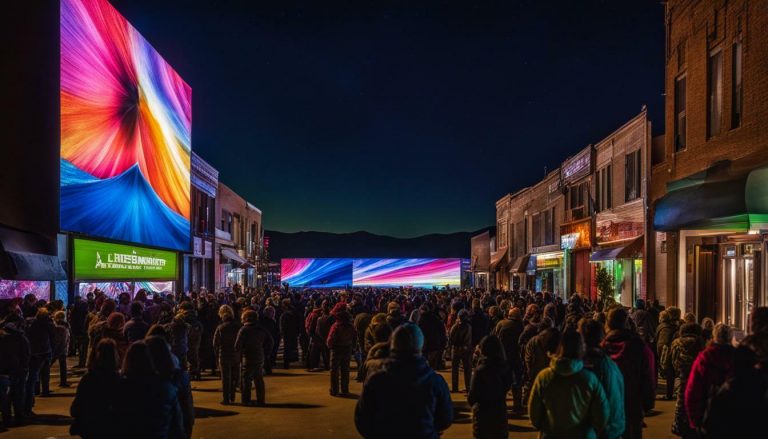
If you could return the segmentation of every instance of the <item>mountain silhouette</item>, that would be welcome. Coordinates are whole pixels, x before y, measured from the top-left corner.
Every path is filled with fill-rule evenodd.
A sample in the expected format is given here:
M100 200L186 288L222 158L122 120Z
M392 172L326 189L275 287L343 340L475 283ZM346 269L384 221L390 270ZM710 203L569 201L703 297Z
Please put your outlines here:
M470 238L489 229L485 228L474 232L459 232L447 234L432 234L411 238L401 238L379 235L363 231L350 233L308 232L298 232L290 233L266 230L264 234L269 240L269 260L278 261L283 258L470 258Z

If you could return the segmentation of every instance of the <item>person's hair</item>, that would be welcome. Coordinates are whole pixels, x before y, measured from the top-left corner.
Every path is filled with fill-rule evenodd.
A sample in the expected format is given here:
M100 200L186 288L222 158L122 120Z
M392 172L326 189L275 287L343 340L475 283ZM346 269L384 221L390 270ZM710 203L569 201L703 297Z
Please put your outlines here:
M681 315L682 311L677 307L668 307L667 310L673 322L677 322L677 321L681 320Z
M560 338L560 342L555 355L556 358L561 358L577 360L581 360L584 355L584 343L581 335L578 331L571 329L567 329Z
M164 378L170 378L176 368L173 359L170 348L165 339L158 336L151 336L144 340L150 352L155 370L158 375Z
M617 307L610 310L608 314L606 324L608 329L615 330L627 329L628 323L628 314L626 310L622 307Z
M254 323L258 321L259 317L257 312L249 309L242 313L241 317L241 321L245 323Z
M604 329L602 324L594 319L582 318L578 324L578 331L582 336L587 348L595 348L599 346L604 336Z
M723 323L718 323L714 328L712 333L712 337L713 343L727 345L731 344L733 336L733 331L731 327Z
M276 311L274 307L270 305L268 305L264 307L263 312L263 316L266 318L274 320L275 318Z
M686 313L683 320L686 322L684 323L696 323L697 321L695 314L691 312L687 312L689 313Z
M66 320L66 314L64 311L58 310L60 311L56 311L53 316L54 321L59 322L65 322Z
M145 337L146 338L153 336L158 336L166 339L167 341L169 338L169 334L165 326L156 323L151 326L148 331Z
M706 317L702 319L701 324L702 328L706 330L706 329L713 330L715 326L715 323L713 319L708 317Z
M561 335L560 331L555 328L548 328L543 330L540 334L543 340L543 344L545 349L547 353L554 353L556 350L560 341Z
M487 335L480 341L479 346L480 352L483 357L493 360L506 361L506 358L503 346L500 340L497 336L493 335Z
M679 330L680 336L701 336L702 330L700 326L696 323L684 323Z
M218 314L221 320L224 321L230 321L234 320L234 311L230 305L221 305L218 311Z
M139 318L143 316L144 310L144 306L142 302L138 301L135 301L131 303L130 310L130 314L132 318Z
M37 309L36 316L37 318L41 318L48 317L50 313L49 314L49 310L45 307L41 307Z
M666 310L664 310L660 312L659 317L659 321L662 323L670 323L672 319L670 313Z
M122 313L116 312L112 312L109 316L107 320L107 326L111 329L121 329L125 322L125 317Z
M420 356L424 342L424 336L419 326L411 323L405 323L397 328L392 335L390 344L392 353L398 355L409 355Z
M122 371L126 377L143 377L153 375L155 374L155 367L152 360L148 346L144 341L136 341L128 348L123 362Z
M119 361L118 353L115 341L110 338L102 338L96 346L93 353L88 360L88 370L93 371L97 370L114 372L118 369Z
M764 333L768 332L768 307L758 307L753 310L751 317L751 324L750 329L751 333Z

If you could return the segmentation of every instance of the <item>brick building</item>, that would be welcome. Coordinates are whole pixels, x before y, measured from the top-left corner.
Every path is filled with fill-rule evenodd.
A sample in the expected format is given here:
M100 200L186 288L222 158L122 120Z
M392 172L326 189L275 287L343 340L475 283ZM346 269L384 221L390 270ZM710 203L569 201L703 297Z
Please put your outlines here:
M218 268L216 274L216 284L218 288L232 287L236 284L244 287L258 285L256 269L261 255L263 233L262 224L262 214L260 210L248 202L223 183L219 182L216 201L215 263Z
M751 308L767 304L765 281L765 234L768 230L768 56L768 1L714 1L669 0L666 4L666 133L663 155L653 166L650 193L655 233L651 235L656 260L651 264L652 278L666 281L654 292L662 302L696 313L698 318L710 317L745 330Z

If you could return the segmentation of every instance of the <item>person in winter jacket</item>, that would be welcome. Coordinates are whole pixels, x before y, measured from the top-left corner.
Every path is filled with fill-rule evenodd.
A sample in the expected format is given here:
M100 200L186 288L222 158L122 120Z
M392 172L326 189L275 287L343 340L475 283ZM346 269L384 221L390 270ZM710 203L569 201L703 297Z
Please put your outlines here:
M118 421L117 405L122 396L116 392L121 386L121 378L118 372L118 359L117 348L113 340L106 339L99 342L94 351L87 372L81 379L77 387L75 396L70 408L70 415L74 418L69 430L71 435L79 436L85 439L98 439L116 436L115 426Z
M473 434L475 438L483 439L508 438L508 433L506 402L506 395L512 384L512 374L505 357L504 349L498 337L494 335L490 335L483 338L479 343L480 359L471 380L468 401L472 409Z
M384 369L384 366L389 359L390 355L390 344L389 340L384 342L377 343L369 350L364 368L364 377L366 380L371 376L377 372Z
M444 323L440 318L433 306L426 304L421 306L421 317L418 324L424 336L424 345L423 349L425 358L431 367L436 370L439 369L447 341L447 335Z
M470 313L470 324L472 328L472 335L471 344L473 351L482 339L490 333L490 319L480 306L480 299L473 299L472 304L472 309Z
M764 371L768 371L768 307L762 306L753 309L750 320L750 333L741 341L741 345L750 349L756 354L756 366Z
M329 354L326 342L327 335L333 322L328 323L327 321L330 317L330 302L323 300L323 302L310 313L305 321L305 325L308 336L310 339L310 351L308 363L308 371L318 371L321 357L325 368L329 369ZM318 324L322 321L323 324L318 328ZM324 330L325 332L325 337L322 336Z
M123 328L123 332L126 339L129 344L145 338L150 326L144 319L144 307L142 303L136 301L131 304L130 313L130 320L126 322Z
M278 325L275 319L275 308L271 306L265 306L262 317L259 322L259 323L271 336L273 340L272 350L268 353L268 357L265 361L265 373L268 375L272 374L272 371L276 364L278 349L278 342L280 338L279 329Z
M182 430L176 431L171 431L170 438L190 439L192 435L192 431L195 419L194 410L194 404L189 374L176 366L169 346L165 339L155 336L146 338L145 342L148 346L156 373L164 380L171 383L177 390L178 399L181 417L181 422ZM176 427L180 424L174 421L171 427Z
M509 309L507 318L498 322L493 332L499 339L504 349L507 365L512 377L512 381L513 411L520 413L525 410L522 399L523 373L523 361L520 352L519 339L523 329L522 315L519 308L514 307Z
M72 337L78 356L77 368L84 368L86 365L86 361L88 349L88 335L87 331L88 309L88 303L79 296L75 296L74 303L72 306L70 314L70 324L72 332Z
M123 360L129 344L124 334L125 317L122 313L115 311L109 315L106 322L101 331L101 339L109 338L115 341L118 351L119 361Z
M267 352L271 351L273 341L269 333L258 324L258 312L248 310L243 313L241 319L243 326L238 333L235 345L235 351L239 353L242 359L242 405L253 405L251 399L251 386L255 381L256 399L255 405L265 406L264 364Z
M462 367L464 372L464 382L468 391L472 370L471 361L473 352L471 344L472 336L472 328L469 322L470 315L467 310L463 309L458 314L458 320L451 329L449 336L449 342L451 349L451 359L452 379L451 388L453 393L459 393L459 368Z
M733 376L733 360L735 349L730 343L734 333L729 326L721 323L715 326L713 333L713 339L711 344L698 354L692 366L685 390L684 400L690 426L693 430L700 431L707 405L713 394L725 381Z
M586 349L584 359L584 367L595 375L605 391L609 412L605 428L600 438L609 439L619 439L623 434L625 430L624 399L624 380L621 372L615 362L599 347L604 337L603 325L592 319L583 318L579 323L578 330L585 342Z
M606 323L609 331L601 344L602 348L618 366L622 373L624 380L624 398L625 428L624 439L642 438L643 418L645 412L653 408L655 401L655 391L656 387L654 358L652 352L645 342L635 333L629 329L628 314L624 308L618 307L611 310L608 314Z
M238 334L240 330L240 324L234 319L234 312L229 305L222 305L219 309L218 314L222 322L216 329L213 338L213 348L221 373L221 378L223 397L221 403L226 406L233 403L235 399L235 390L236 384L239 380L239 372L240 366L238 353L235 346Z
M714 394L710 402L702 423L704 437L718 439L722 438L761 439L766 437L765 419L768 408L768 375L764 369L754 368L759 359L754 351L745 345L741 345L734 350L734 375L723 384Z
M665 396L667 400L672 400L674 392L674 371L669 360L671 346L673 341L677 337L679 329L679 320L673 319L673 314L670 309L660 312L660 323L657 329L656 335L657 351L659 362L661 375L666 381L666 391Z
M283 340L283 363L285 369L290 369L290 363L299 360L298 347L299 328L302 319L298 316L291 303L291 299L287 298L282 301L282 313L279 320L280 333Z
M188 353L187 357L189 365L189 374L191 379L197 380L201 380L200 346L202 340L203 326L198 317L197 312L194 307L193 302L186 301L181 304L181 312L185 322L189 325L188 342Z
M400 306L397 302L390 302L387 306L387 322L393 330L402 324L406 323L407 320L402 314Z
M179 312L173 317L171 322L166 325L166 330L170 336L172 353L177 357L180 367L184 370L188 370L189 337L191 326L185 321L185 316L183 312Z
M579 333L572 329L567 329L561 338L560 344L550 366L539 373L534 382L529 401L529 412L531 423L540 433L541 438L599 438L605 429L610 414L607 400L602 386L595 375L583 367L584 343Z
M656 330L651 314L646 309L646 305L644 299L636 299L635 307L631 312L630 317L634 322L637 328L638 334L645 342L652 346L655 340Z
M1 408L5 427L10 427L14 416L16 423L21 423L26 415L24 410L26 381L30 358L30 347L29 342L23 331L19 330L16 323L4 322L0 327L0 375L7 376L7 383L1 390L8 393L0 395L0 401L7 398Z
M59 365L60 377L60 382L59 387L64 388L70 387L67 378L67 355L69 350L70 336L70 328L66 321L66 313L63 311L57 311L54 315L54 334L55 338L52 355L53 361L57 361Z
M524 361L526 372L527 381L526 386L526 393L525 397L528 398L536 377L539 373L550 365L551 361L551 357L555 352L560 342L560 333L556 328L547 327L529 341L525 348Z
M36 316L27 329L26 334L29 341L31 355L29 365L29 372L26 383L24 411L27 416L31 414L34 403L34 393L36 384L40 381L42 389L41 396L47 396L51 393L49 388L51 359L53 346L55 345L55 327L47 309L44 307L38 309Z
M443 378L432 369L421 355L424 340L418 325L406 324L397 328L392 337L391 345L392 357L383 370L370 376L364 384L361 396L357 403L355 411L355 424L358 432L366 439L382 439L416 437L424 439L438 439L441 433L451 425L453 418L453 406L447 384Z
M382 313L379 313L373 316L371 323L366 331L364 339L365 345L365 350L369 352L375 344L383 342L389 342L392 331L387 322L386 314Z
M116 437L154 439L165 439L171 437L173 432L184 431L183 421L177 388L171 382L160 377L155 370L149 348L144 341L139 341L132 344L126 353L122 369L124 377L116 388L105 389L114 393L118 396L115 412L119 414L120 418L131 422L116 423L112 427L113 434L106 437Z
M695 360L698 355L704 348L704 341L701 335L701 327L695 323L684 323L680 329L680 335L672 344L670 356L675 373L676 380L675 385L676 400L672 430L673 433L684 438L695 438L697 435L695 431L691 429L685 407L685 391L692 367Z
M349 394L349 366L351 359L352 351L356 337L356 333L352 322L352 318L347 309L346 303L338 303L332 311L335 321L326 340L326 344L330 350L331 370L330 378L331 382L329 392L331 396L335 396L339 395L339 390L343 396Z
M365 364L367 355L367 351L365 351L365 333L371 322L372 316L364 307L362 310L355 315L353 322L356 334L355 345L355 352L357 364L358 365L357 372L356 381L361 382L364 380L365 374Z

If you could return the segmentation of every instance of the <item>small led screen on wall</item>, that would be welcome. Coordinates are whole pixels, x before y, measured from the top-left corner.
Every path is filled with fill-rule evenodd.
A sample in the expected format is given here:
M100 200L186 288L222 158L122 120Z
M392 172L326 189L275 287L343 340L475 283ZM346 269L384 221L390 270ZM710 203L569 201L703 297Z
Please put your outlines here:
M281 259L281 281L295 287L324 288L340 288L347 287L352 285L352 259L347 259L302 258L298 259Z
M302 259L282 259L281 264L281 278L283 282L295 287L324 288L335 288L351 286L358 287L419 287L423 288L444 287L459 287L461 279L461 259L438 259L424 258L402 259L317 259L306 258Z
M118 240L178 250L188 250L190 245L191 89L173 69L131 25L105 0L60 0L61 67L60 91L61 131L60 221L62 230Z

